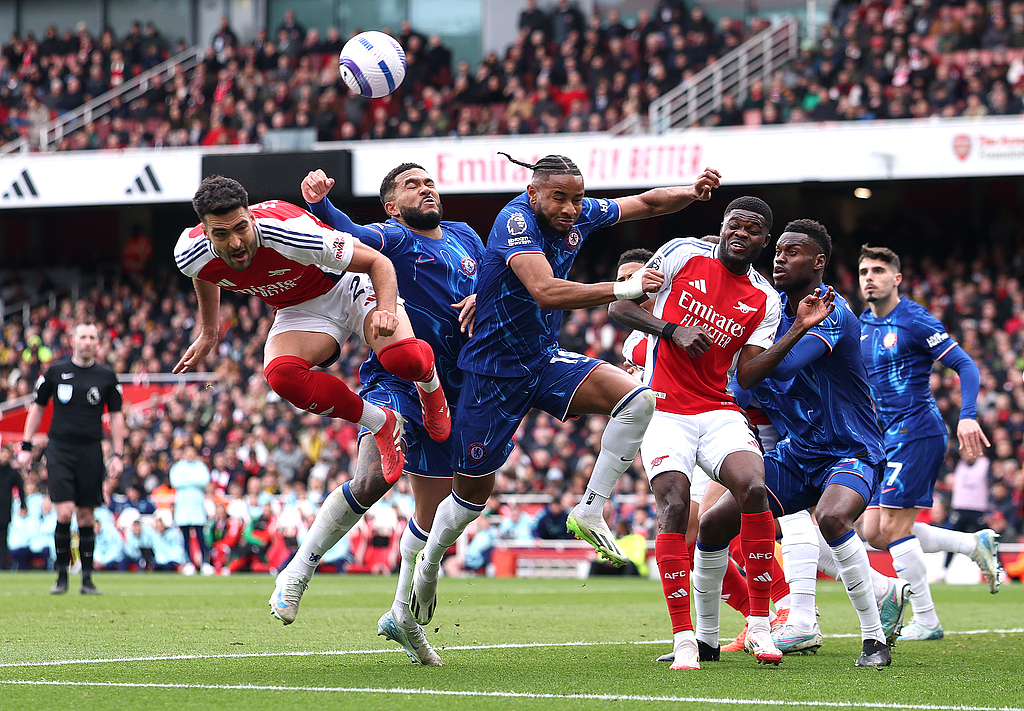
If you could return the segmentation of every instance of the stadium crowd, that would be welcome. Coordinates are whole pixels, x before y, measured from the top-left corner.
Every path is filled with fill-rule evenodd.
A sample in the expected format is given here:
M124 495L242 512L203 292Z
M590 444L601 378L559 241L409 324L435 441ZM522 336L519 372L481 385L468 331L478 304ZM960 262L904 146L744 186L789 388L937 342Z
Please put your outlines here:
M210 381L177 384L125 406L128 427L122 476L106 483L106 505L98 510L97 563L109 567L195 571L201 559L191 559L172 515L177 492L171 487L172 469L193 445L210 476L204 487L209 558L203 572L280 569L297 547L326 494L350 478L356 455L356 425L296 410L271 392L262 373L262 350L273 314L260 300L226 294L220 310L222 344L204 363ZM1000 259L938 262L908 258L904 263L903 293L931 309L978 364L982 375L977 415L993 445L986 455L990 483L988 507L974 518L1012 542L1024 535L1024 290L1012 264ZM38 374L52 361L69 355L68 327L79 319L94 318L101 326L101 346L96 358L143 384L147 373L169 373L189 343L197 303L189 282L164 269L93 291L75 303L68 298L33 309L28 324L15 317L5 323L0 352L0 402L28 395ZM535 410L518 429L515 451L500 472L478 543L459 564L474 570L486 565L487 541L567 537L563 518L584 490L595 460L606 417L592 416L563 423ZM357 529L326 556L325 564L352 571L391 571L397 563L397 541L414 505L408 481L404 477L387 497L374 506ZM46 470L37 449L36 465L24 473L27 507L15 499L9 543L18 567L52 563L54 514L46 495ZM624 330L610 320L604 308L567 313L560 342L565 348L620 363ZM655 516L642 469L637 461L617 485L612 524L624 522L622 531L653 539ZM937 525L955 525L967 512L952 511L960 462L953 437L939 482L932 517ZM959 408L955 374L937 365L931 383L948 426L955 431ZM358 389L357 371L366 351L350 341L330 370ZM854 304L858 304L855 274L838 262L830 280ZM15 278L0 287L0 298L25 289Z
M587 17L568 0L545 12L528 0L515 39L504 54L489 53L475 68L464 60L457 63L439 35L423 36L405 21L396 35L405 49L408 65L405 83L389 97L371 100L350 93L339 75L337 58L345 39L336 30L305 29L290 10L275 31L260 30L254 41L241 43L225 18L206 50L205 59L190 71L176 70L132 102L112 101L109 113L63 138L60 150L261 143L269 129L311 128L321 141L390 138L602 131L632 117L643 122L649 103L771 24L761 16L745 22L726 16L714 24L699 6L679 0L661 0L626 27L615 10ZM722 95L719 108L704 119L705 126L777 123L1019 114L1024 96L1024 2L978 2L847 0L836 5L831 23L821 28L818 41L806 40L798 58L765 82L755 79L744 96ZM48 27L42 38L13 36L0 49L0 144L24 136L37 147L41 128L49 121L82 105L186 48L183 41L169 42L153 24L134 24L122 38L105 28L96 39L82 22L74 31Z

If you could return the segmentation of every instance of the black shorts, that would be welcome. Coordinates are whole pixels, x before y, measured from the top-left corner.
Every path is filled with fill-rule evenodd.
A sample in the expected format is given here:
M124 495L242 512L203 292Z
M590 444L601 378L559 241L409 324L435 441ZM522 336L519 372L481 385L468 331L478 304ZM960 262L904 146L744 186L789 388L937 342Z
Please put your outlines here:
M50 439L46 449L46 460L49 496L54 503L72 501L78 506L93 508L100 506L103 502L102 484L106 472L103 460L102 446L101 442L87 443L72 443Z

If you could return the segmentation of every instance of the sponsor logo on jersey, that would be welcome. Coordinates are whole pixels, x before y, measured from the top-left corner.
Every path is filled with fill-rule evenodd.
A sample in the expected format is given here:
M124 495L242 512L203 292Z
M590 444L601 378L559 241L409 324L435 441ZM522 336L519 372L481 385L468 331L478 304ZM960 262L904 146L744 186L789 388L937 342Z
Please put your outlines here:
M651 467L653 468L658 466L664 462L668 457L670 455L663 455L653 459L651 462Z
M90 405L97 405L101 400L101 395L99 389L96 387L91 387L87 392L87 400Z
M949 338L948 333L946 332L942 332L940 333L935 333L930 336L926 339L927 346L931 348Z
M509 234L515 236L524 234L528 227L527 222L524 216L521 212L516 212L511 215L506 223L506 227Z
M273 277L280 276L290 271L291 271L290 268L271 270L268 272L268 276Z
M236 287L236 284L232 282L227 279L221 279L216 285L223 288L227 288L231 289Z
M688 282L690 286L699 291L706 293L706 280L702 279L692 281Z
M680 320L680 325L684 327L695 325L700 325L708 331L713 343L724 348L730 343L732 339L742 337L746 330L744 325L722 315L715 311L714 306L695 299L692 294L684 290L679 298L679 306L686 312Z
M598 199L597 201L599 208L602 213L606 213L610 205L608 200L604 199Z
M339 260L343 260L345 245L345 233L339 233L335 238L333 244L334 257Z
M521 237L515 237L509 238L507 243L509 247L515 246L519 246L532 244L533 241L531 237L527 236L523 236Z
M56 392L58 400L63 403L68 403L71 399L73 392L73 386L70 384L65 384L58 384Z
M477 263L472 257L464 256L461 260L461 268L464 274L468 276L474 276L477 271Z
M887 332L883 338L882 344L884 348L889 349L893 348L897 344L898 336L896 332Z
M297 279L278 281L273 284L241 288L234 287L231 289L239 293L243 293L264 298L275 296L296 287Z
M470 460L474 462L482 461L486 456L487 452L486 448L481 442L476 442L469 445L467 449L467 454Z
M740 310L742 313L747 314L751 313L756 310L756 307L750 306L746 304L741 301L737 301L737 303L734 309Z
M582 241L582 236L577 228L573 227L567 236L566 243L569 249L574 249L578 248Z

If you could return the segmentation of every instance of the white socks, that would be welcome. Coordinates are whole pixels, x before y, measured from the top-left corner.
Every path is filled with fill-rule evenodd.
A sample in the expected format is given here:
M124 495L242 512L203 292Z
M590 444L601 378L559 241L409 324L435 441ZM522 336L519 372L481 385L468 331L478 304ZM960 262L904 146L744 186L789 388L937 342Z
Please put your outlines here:
M324 502L298 550L286 569L308 581L313 574L322 556L336 544L358 521L367 509L358 504L349 489L349 481L334 489Z
M409 522L400 539L400 547L401 561L398 581L392 611L396 621L401 627L412 628L417 624L409 609L409 603L411 596L413 576L416 558L427 542L429 532L423 532L416 523L414 516Z
M696 638L713 647L719 647L721 597L723 581L728 564L728 546L715 550L704 550L698 541L694 555L694 567L691 577L691 588L694 599L696 614Z
M461 498L454 492L440 503L436 511L433 524L424 549L424 566L421 574L428 580L436 579L443 555L458 539L471 522L477 518L484 509L485 504L475 504Z
M816 623L815 609L816 580L819 556L819 542L817 533L809 512L805 510L794 514L784 516L778 519L782 533L781 544L785 577L790 589L788 624L801 632L810 632ZM826 545L829 560L834 565L830 551Z
M610 419L602 436L600 453L596 461L584 496L577 508L583 516L603 516L604 505L610 497L617 481L630 465L638 452L642 440L655 409L656 399L653 392L645 386L640 386L630 392L612 408Z
M383 409L374 404L364 400L364 404L362 413L359 419L358 424L367 428L371 433L376 434L384 425L386 421L386 414Z
M889 549L897 575L909 582L912 590L910 601L914 614L914 619L926 627L933 628L940 624L935 610L928 581L926 562L920 541L912 535L891 543Z
M923 552L927 553L938 552L952 552L964 554L969 556L975 552L977 545L977 539L973 534L950 530L921 523L913 523L912 534L919 540Z
M871 579L871 569L866 550L853 529L829 544L840 576L860 620L863 640L874 639L884 643L885 641Z

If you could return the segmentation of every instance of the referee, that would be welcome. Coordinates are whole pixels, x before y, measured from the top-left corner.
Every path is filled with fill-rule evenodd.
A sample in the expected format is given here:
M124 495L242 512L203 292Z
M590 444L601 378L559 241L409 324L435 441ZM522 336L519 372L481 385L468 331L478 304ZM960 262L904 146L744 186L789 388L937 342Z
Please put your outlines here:
M40 425L46 404L53 398L54 409L46 450L49 494L57 513L57 522L54 536L58 577L50 594L65 594L68 589L68 569L71 559L71 518L76 513L79 531L79 549L82 566L82 594L101 595L92 582L95 537L93 509L103 503L102 484L105 474L102 446L103 433L102 418L104 405L111 414L112 457L110 463L110 476L116 479L121 475L125 422L121 411L122 401L121 388L111 368L96 362L95 357L99 342L97 325L90 323L80 323L72 330L72 358L52 364L37 381L34 401L28 412L19 459L26 467L32 463L32 439Z

